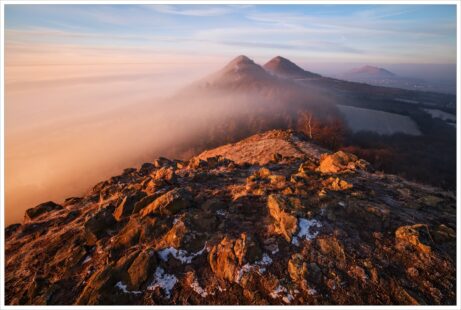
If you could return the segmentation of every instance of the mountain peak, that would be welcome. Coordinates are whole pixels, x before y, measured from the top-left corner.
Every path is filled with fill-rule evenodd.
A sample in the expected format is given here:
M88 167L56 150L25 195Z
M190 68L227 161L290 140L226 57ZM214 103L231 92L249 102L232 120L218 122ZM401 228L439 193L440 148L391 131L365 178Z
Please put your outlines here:
M232 67L240 65L256 65L255 62L248 57L244 55L240 55L230 61L226 67L228 67L232 66Z
M276 56L264 65L264 68L268 71L272 73L283 77L296 78L302 78L319 77L319 75L305 70L300 67L288 59L280 56Z

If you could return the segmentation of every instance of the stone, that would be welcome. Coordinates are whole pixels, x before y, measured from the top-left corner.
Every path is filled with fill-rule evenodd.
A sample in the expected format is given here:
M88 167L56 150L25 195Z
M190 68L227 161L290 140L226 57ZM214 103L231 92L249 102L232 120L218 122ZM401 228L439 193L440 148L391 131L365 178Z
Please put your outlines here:
M141 286L148 278L152 274L155 269L157 261L156 260L155 253L153 249L148 249L139 253L130 266L127 271L128 277L128 286L130 290L139 290Z
M140 212L143 217L150 214L171 215L175 214L181 210L188 208L191 204L190 193L183 189L177 188L170 191L159 197Z
M328 189L334 191L341 191L349 189L353 187L353 185L344 180L338 179L340 178L329 177L329 178L323 181L322 184Z
M430 236L427 230L427 226L423 224L415 224L417 225L406 226L402 226L398 228L395 232L396 244L396 248L400 250L405 250L408 246L412 246L416 250L427 254L431 252L431 247L427 244L429 244Z
M234 251L240 266L248 262L253 262L260 259L262 257L262 253L258 243L255 238L255 237L245 232L240 235L240 238L235 241L234 247Z
M121 201L116 208L113 215L116 220L119 221L124 217L131 215L133 212L135 204L140 200L146 196L146 193L139 191L135 193L127 196L126 196L121 199Z
M296 232L297 228L297 218L289 213L289 202L282 196L274 194L270 194L268 198L267 205L269 209L269 213L275 221L276 229L287 241L291 242L292 236Z
M57 204L52 201L49 201L44 203L40 204L35 207L26 210L25 214L24 221L27 222L31 221L40 216L43 214L53 211L58 210L62 210L63 208L61 205Z
M254 237L249 235L246 233L242 233L239 239L232 239L227 236L218 244L212 247L208 256L208 260L211 268L217 277L232 282L234 281L239 267L247 263L251 264L262 257L262 253L260 248Z
M217 277L228 281L233 282L237 271L238 265L238 259L234 252L234 241L226 236L220 243L212 248L209 253L208 258L209 263L212 270Z
M325 255L332 255L337 261L340 265L344 264L346 258L344 248L340 242L336 237L330 236L324 236L316 239L318 247L319 247L321 253Z
M353 154L342 151L337 152L332 154L323 154L321 155L319 167L317 168L321 173L326 174L333 174L337 173L358 170L356 169L366 170L369 164L363 160L359 160L358 157Z
M304 281L307 277L308 273L308 266L304 258L301 254L297 253L296 253L294 254L293 254L288 262L288 272L292 281L296 283Z
M167 182L170 184L174 184L176 181L177 180L174 168L172 167L163 167L159 169L153 174L153 178L156 180L162 180Z
M113 210L113 207L107 207L98 211L90 218L86 221L84 225L85 233L87 244L92 245L96 243L96 241L106 234L106 230L116 224L116 221L112 214Z

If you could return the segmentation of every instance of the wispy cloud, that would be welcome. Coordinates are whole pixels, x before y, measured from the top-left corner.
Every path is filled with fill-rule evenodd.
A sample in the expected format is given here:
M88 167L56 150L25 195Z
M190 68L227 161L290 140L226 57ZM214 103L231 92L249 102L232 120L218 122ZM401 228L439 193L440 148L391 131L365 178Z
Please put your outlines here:
M217 6L199 5L195 5L194 8L182 8L181 6L165 5L150 5L149 8L156 11L161 13L178 15L189 16L209 17L210 16L219 16L229 14L235 11L236 9L242 7L234 6L223 6L225 5Z

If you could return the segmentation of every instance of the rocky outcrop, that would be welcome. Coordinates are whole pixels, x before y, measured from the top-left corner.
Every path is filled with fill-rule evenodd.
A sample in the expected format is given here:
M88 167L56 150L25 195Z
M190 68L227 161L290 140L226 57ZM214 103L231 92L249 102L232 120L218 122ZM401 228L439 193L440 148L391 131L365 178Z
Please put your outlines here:
M330 153L310 143L292 131L270 131L200 154L186 162L161 158L134 168L125 169L122 174L99 183L85 196L68 198L62 204L46 203L26 211L25 222L8 226L5 231L5 298L7 304L94 305L111 304L126 305L217 304L300 305L416 304L453 305L456 301L456 197L454 193L410 182L395 176L375 172L356 156L342 152Z
M44 214L49 212L63 209L63 207L51 201L50 201L40 204L33 208L27 209L25 213L24 219L25 223L33 220Z

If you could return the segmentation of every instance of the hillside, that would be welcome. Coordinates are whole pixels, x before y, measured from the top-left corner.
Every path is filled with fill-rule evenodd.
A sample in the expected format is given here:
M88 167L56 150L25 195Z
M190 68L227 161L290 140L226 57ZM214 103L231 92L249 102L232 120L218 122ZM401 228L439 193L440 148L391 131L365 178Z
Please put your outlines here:
M71 197L60 203L47 202L26 211L23 223L8 226L5 231L5 280L7 304L245 304L455 304L456 300L456 199L454 193L409 182L396 176L376 173L368 163L350 154L342 152L332 153L306 141L303 136L292 131L275 130L252 136L239 142L206 151L188 161L171 160L160 158L137 168L126 168L122 174L96 184L84 197Z

